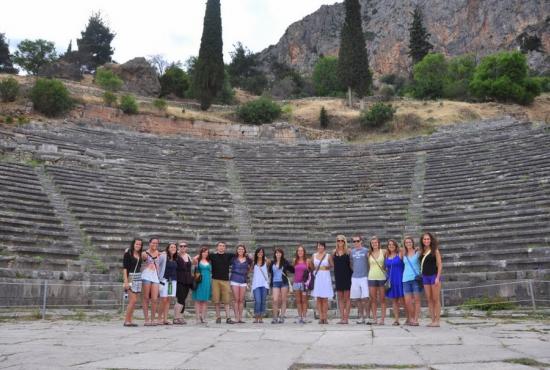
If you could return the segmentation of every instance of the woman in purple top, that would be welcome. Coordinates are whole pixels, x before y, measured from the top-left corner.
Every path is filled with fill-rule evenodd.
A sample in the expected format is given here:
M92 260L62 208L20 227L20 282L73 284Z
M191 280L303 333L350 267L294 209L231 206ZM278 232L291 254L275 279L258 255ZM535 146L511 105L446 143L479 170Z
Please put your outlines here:
M403 298L404 296L402 278L403 280L404 265L398 249L398 245L396 241L392 239L389 239L387 247L387 255L385 259L385 268L387 272L387 277L390 282L390 289L386 290L385 296L392 300L393 308L393 312L395 320L393 324L395 326L399 326L399 307L400 305L404 306Z
M245 323L242 319L247 282L248 274L252 265L252 261L248 256L246 252L246 248L244 244L239 244L236 249L235 257L232 259L231 270L230 283L234 298L234 305L235 321L238 323Z
M296 319L296 323L303 324L306 322L306 318L308 302L308 294L306 286L306 281L309 275L308 265L309 261L307 257L306 251L303 245L299 245L296 251L294 261L294 275L293 288L295 295L296 305L298 313L298 318Z

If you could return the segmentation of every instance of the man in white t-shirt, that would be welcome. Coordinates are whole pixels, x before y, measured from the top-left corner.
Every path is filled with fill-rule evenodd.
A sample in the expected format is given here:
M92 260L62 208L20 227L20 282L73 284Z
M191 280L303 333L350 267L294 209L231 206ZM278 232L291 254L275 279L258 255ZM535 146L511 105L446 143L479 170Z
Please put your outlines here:
M352 237L353 246L351 253L351 267L353 271L351 282L351 286L350 299L356 304L358 311L358 324L365 324L368 316L368 303L369 293L367 276L368 278L368 249L362 246L362 238L358 233Z

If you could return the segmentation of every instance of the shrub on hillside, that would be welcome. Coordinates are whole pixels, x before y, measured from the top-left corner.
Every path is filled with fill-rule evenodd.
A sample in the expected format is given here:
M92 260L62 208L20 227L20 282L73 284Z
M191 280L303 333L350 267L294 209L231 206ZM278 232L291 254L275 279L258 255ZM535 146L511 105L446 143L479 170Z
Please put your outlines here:
M110 107L115 106L116 106L117 100L117 95L110 91L106 91L103 95L103 100L105 104L106 105Z
M94 80L97 85L108 91L118 91L122 87L123 81L115 74L110 70L103 68L98 68L96 72Z
M384 85L380 90L380 96L382 97L383 101L390 101L394 96L395 95L394 88L393 88L389 85Z
M540 94L540 86L538 82L532 78L528 76L528 67L525 55L519 52L502 52L490 55L482 59L474 74L473 78L469 85L471 92L477 97L483 100L488 100L493 99L504 102L514 102L525 105L532 103L535 97Z
M0 100L3 102L11 102L15 101L19 92L19 88L20 88L19 84L16 79L12 77L8 77L0 82Z
M123 95L120 100L120 104L119 107L124 113L129 114L137 114L138 112L138 105L136 100L134 96L132 95L126 94L128 95Z
M533 77L532 79L539 84L542 93L543 92L550 92L550 77L546 76L541 76L539 77Z
M61 81L54 79L38 79L30 92L31 101L33 102L34 109L48 116L58 116L68 111L72 108L73 102L66 87L65 87Z
M443 96L449 99L462 100L468 100L470 97L469 84L475 72L476 66L476 60L474 55L468 54L469 55L458 56L450 59L448 63L447 76L444 87Z
M394 90L395 94L400 95L403 93L404 87L405 87L407 83L407 79L406 78L396 74L391 73L393 74L388 74L380 76L380 82L390 85L392 85Z
M262 97L244 104L237 109L237 114L244 122L254 124L271 123L281 115L282 111L279 105L266 97Z
M360 120L362 125L369 128L378 128L388 122L392 120L393 117L396 110L391 104L375 103L369 110L365 110L361 112Z
M159 110L161 111L165 111L167 108L167 104L166 100L162 99L157 99L153 100L153 106Z
M164 73L160 78L161 90L160 96L164 97L172 94L180 98L184 98L186 92L190 86L190 81L188 76L186 72L177 65L173 64L167 68Z
M429 53L419 62L413 67L413 78L414 82L412 88L412 93L415 98L424 99L434 99L443 96L444 87L447 76L447 63L444 56L439 53Z

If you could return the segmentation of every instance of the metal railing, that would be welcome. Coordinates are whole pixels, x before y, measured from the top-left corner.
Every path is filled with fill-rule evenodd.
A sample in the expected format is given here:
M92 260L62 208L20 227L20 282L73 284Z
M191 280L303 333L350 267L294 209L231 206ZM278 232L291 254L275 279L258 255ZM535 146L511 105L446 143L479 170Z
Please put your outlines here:
M82 281L61 283L49 280L27 280L22 282L10 281L0 281L0 310L39 310L41 317L45 319L48 309L99 309L115 309L123 311L126 303L122 283L94 283ZM501 303L524 307L530 307L534 312L539 307L550 307L550 280L525 279L516 281L498 282L489 284L451 288L442 288L441 293L442 310L451 308L474 309ZM471 298L484 298L479 303ZM247 303L252 299L247 294ZM500 299L491 301L492 296ZM290 299L293 299L292 295L288 295Z

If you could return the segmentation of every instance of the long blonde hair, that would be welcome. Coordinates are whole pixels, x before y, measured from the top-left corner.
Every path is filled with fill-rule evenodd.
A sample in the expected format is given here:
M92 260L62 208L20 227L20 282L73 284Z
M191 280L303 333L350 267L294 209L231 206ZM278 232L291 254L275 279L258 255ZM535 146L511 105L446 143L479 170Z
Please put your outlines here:
M336 255L338 248L338 241L339 239L344 241L344 245L343 248L344 254L349 254L348 249L348 244L347 239L344 235L340 234L336 236L336 247L334 251L335 256Z

